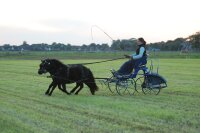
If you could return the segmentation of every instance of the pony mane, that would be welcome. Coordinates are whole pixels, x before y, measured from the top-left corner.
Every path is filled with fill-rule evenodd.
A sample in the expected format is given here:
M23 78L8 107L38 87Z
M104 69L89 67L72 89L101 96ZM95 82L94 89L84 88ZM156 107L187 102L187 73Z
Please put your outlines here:
M57 59L49 59L59 65L63 65L66 66L64 63Z

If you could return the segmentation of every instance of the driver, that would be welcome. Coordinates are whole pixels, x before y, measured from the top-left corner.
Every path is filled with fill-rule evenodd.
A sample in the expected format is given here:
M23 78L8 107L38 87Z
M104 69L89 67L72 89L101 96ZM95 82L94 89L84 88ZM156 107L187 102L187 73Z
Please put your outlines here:
M114 76L119 75L126 75L130 74L133 70L133 69L138 67L139 65L143 65L147 63L146 45L146 41L142 38L138 38L137 41L137 48L134 54L130 55L123 55L127 58L129 58L129 60L127 61L122 65L118 71L113 70L113 69L111 70Z

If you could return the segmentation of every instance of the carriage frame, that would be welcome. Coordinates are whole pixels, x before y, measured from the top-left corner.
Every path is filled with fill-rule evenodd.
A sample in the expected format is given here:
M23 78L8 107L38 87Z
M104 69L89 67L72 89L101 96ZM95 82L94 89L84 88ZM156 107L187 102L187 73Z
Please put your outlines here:
M108 78L104 78L106 79L100 81L102 85L103 83L109 89L111 93L116 93L116 92L120 95L134 95L136 91L137 92L139 93L142 92L145 94L153 94L158 95L160 92L162 88L166 88L167 86L167 82L163 77L158 74L159 66L159 59L158 62L157 70L155 73L153 70L154 68L153 61L151 58L150 63L151 61L149 69L146 64L142 64L138 66L138 67L134 69L133 73L132 73L128 75L116 75L118 76L113 75Z

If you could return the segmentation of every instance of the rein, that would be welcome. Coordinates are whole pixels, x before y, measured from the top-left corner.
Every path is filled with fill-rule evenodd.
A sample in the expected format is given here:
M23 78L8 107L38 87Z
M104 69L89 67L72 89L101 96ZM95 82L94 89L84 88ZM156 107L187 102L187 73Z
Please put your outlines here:
M121 59L125 59L125 57L122 57L120 58L111 59L107 60L94 62L86 63L72 64L67 64L70 65L85 65L94 64L106 62L117 60Z

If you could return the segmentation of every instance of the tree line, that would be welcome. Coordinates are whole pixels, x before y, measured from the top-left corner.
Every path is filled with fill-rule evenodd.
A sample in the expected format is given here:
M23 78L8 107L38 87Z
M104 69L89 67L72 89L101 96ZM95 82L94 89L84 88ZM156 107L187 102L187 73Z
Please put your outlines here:
M20 45L19 46L7 44L5 44L2 46L0 46L0 51L48 51L82 51L89 52L108 51L132 51L136 49L137 45L136 40L126 39L118 40L120 39L116 40L113 40L113 41L110 47L107 43L100 44L92 43L88 45L84 44L80 46L70 45L72 44L66 44L54 42L51 44L42 43L34 44L29 44L25 41ZM165 42L164 41L152 43L147 44L147 49L149 50L158 51L156 50L163 51L179 51L183 49L184 48L190 48L191 51L191 49L194 51L200 51L200 32L196 32L196 33L186 38L177 38L174 40L169 40Z
M174 40L169 40L165 42L163 41L154 43L150 43L149 46L150 49L155 49L153 50L158 49L164 51L180 51L184 49L186 49L194 51L200 51L200 32L196 32L195 34L191 35L186 38L177 38Z

